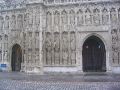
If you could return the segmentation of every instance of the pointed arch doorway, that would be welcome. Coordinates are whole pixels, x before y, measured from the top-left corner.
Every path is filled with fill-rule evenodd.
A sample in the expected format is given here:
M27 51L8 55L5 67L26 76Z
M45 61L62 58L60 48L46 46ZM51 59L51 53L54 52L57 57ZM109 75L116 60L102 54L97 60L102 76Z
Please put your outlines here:
M106 70L106 53L105 46L102 40L99 38L95 36L91 36L84 42L83 47L82 55L83 59L83 71L86 72L105 72Z
M21 69L22 55L22 51L20 45L16 44L12 47L12 54L11 63L12 71L18 71L18 73Z

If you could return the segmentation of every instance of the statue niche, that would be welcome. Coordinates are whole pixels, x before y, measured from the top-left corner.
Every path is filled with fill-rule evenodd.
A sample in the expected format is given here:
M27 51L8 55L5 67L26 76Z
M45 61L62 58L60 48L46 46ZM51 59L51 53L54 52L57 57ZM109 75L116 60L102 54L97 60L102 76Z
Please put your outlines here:
M51 65L52 63L52 40L51 33L47 32L46 35L45 47L46 55L46 63L47 65Z
M47 12L47 21L46 19L47 23L47 29L49 32L52 28L52 14L49 12Z
M9 29L9 17L7 15L5 18L5 29Z
M117 16L115 8L112 8L110 12L111 24L116 24L117 22Z
M60 19L60 13L57 11L55 11L54 18L54 31L58 31L59 33L59 29Z
M75 23L75 13L72 9L70 12L70 18L69 16L70 21L70 25L74 25Z
M102 24L105 25L109 23L109 16L108 11L105 7L102 11Z
M54 35L54 58L55 64L58 64L56 65L60 64L60 37L59 33L55 32Z
M67 13L64 9L61 14L62 14L61 17L62 26L62 30L65 31L67 30L68 18L68 17Z
M16 29L16 16L14 15L12 15L11 25L11 29Z
M75 64L76 62L76 41L75 32L71 32L70 35L70 48L71 56L70 54L71 64Z
M94 13L93 20L95 25L99 25L100 23L100 13L99 15L100 11L99 9L94 9L93 12Z
M83 11L80 9L77 13L77 26L79 26L83 25L84 22L83 17Z
M69 64L68 63L68 33L67 32L63 32L62 37L62 61L64 62L61 62L65 65Z
M18 15L17 20L17 27L19 30L22 29L23 25L23 16L22 15Z
M92 23L92 17L91 12L87 7L87 10L85 12L86 16L85 14L85 21L86 25L91 25Z

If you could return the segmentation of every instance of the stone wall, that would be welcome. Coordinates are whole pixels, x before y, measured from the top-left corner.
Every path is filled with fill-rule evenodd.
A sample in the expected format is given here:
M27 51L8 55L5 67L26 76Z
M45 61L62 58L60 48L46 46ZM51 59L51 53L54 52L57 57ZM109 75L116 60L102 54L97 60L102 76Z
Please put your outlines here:
M120 63L119 38L119 34L120 30L119 26L120 14L120 8L119 6L120 2L117 1L113 2L109 1L101 2L100 1L95 3L96 2L83 3L80 1L73 3L74 2L70 3L64 4L66 3L57 4L53 3L52 5L49 5L41 0L37 3L37 1L33 2L32 1L32 0L30 2L26 3L26 7L24 4L24 7L20 8L1 10L0 17L0 63L4 63L8 64L8 66L7 70L11 70L11 58L12 48L15 44L19 44L21 46L23 55L22 58L23 58L22 63L22 67L21 71L30 72L43 72L43 65L45 69L47 66L48 68L44 70L49 71L48 69L52 67L64 68L69 67L69 68L73 67L77 69L75 70L82 71L82 47L84 42L88 37L92 35L96 35L98 37L104 42L106 49L106 63L107 71L110 71L112 67L119 67ZM72 71L71 68L70 71Z

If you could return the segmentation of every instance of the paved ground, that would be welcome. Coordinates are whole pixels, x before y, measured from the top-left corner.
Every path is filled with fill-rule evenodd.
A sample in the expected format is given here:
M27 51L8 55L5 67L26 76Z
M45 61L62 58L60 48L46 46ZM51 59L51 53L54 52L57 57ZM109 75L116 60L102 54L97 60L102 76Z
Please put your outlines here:
M0 72L0 90L120 90L120 75L78 75L80 74L72 75L41 75L37 75L21 73L12 73Z

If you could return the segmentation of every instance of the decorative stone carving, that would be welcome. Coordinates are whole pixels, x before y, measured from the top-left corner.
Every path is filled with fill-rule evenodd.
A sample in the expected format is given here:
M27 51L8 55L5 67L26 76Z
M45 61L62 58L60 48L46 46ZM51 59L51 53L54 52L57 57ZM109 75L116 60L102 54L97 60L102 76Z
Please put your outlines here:
M61 14L62 14L61 18L62 22L63 25L68 23L68 16L66 11L64 9Z
M116 24L117 22L117 16L115 8L112 8L110 12L111 24Z
M47 65L51 65L52 63L52 42L51 33L47 32L46 35L45 47L46 53L46 63Z
M75 32L71 32L70 35L70 49L71 53L70 57L71 61L71 64L75 64L76 62L76 41Z
M119 33L117 29L113 29L111 32L112 36L112 59L114 64L119 64L120 60L119 62L120 58L120 52L119 49L120 51L119 44L119 40L120 36L119 38L118 33Z
M62 60L64 65L67 65L68 63L68 56L69 58L68 53L68 42L69 44L68 39L68 33L67 32L63 32L62 37Z
M64 9L61 14L61 21L62 27L62 31L66 31L67 29L68 19L68 15L66 11Z
M6 16L5 19L5 25L4 26L6 30L9 29L9 16Z
M70 21L70 25L74 25L75 23L75 13L72 9L69 14L70 15L69 19Z
M60 61L60 37L59 33L55 32L57 33L54 33L54 58L55 64L59 65Z
M39 48L39 42L40 44L39 39L39 32L36 32L35 35L35 48Z
M4 29L3 28L4 23L4 19L1 15L0 18L0 30Z
M16 16L14 15L12 15L11 22L11 29L16 29Z
M23 16L22 15L18 15L17 20L17 27L18 29L22 29L23 25Z
M32 48L32 32L29 32L29 42L28 47L31 48Z
M33 9L29 10L29 15L28 13L29 16L28 23L31 28L33 25L33 10L31 10Z
M59 32L60 20L60 13L57 11L55 11L54 18L54 31L58 31Z
M109 23L109 16L108 11L105 7L102 11L102 24L105 25Z
M8 35L5 35L5 40L8 41Z
M35 15L35 24L36 30L39 30L40 20L40 13L39 8L36 8Z
M4 51L4 60L7 60L8 58L8 52L6 51Z
M99 25L100 23L100 10L96 8L96 9L93 10L94 15L93 16L93 20L95 25Z
M79 11L77 13L77 26L80 26L84 24L83 16L83 12L80 8Z
M85 21L86 25L88 25L92 24L92 18L91 11L87 8L85 12Z
M26 13L24 17L24 26L25 28L29 28L29 13Z
M118 36L117 33L118 35L118 30L117 29L113 29L111 32L112 36L112 42L113 44L117 44L118 40Z
M52 14L49 12L47 12L47 28L49 32L52 26Z

